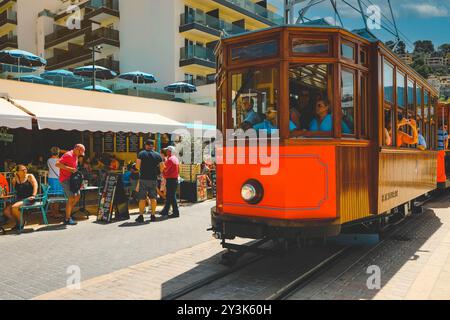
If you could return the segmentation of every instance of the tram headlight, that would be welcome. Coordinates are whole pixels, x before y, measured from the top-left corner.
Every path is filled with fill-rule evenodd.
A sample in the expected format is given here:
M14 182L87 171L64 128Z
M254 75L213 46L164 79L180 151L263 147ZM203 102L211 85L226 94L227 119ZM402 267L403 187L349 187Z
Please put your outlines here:
M247 180L249 181L245 182L241 189L241 195L244 201L250 204L256 204L260 202L262 200L263 196L263 188L261 184L256 180Z

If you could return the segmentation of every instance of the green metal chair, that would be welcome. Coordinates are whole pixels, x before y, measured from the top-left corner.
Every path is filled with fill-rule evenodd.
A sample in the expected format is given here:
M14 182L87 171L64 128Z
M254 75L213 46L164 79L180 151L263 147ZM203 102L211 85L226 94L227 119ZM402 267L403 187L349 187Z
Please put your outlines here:
M33 204L29 205L25 205L20 208L19 235L22 231L23 220L23 216L26 211L35 210L40 210L42 215L43 221L44 224L48 225L48 222L46 214L47 204L48 200L49 186L47 185L43 185L41 186L43 194L41 195L36 196L35 201Z

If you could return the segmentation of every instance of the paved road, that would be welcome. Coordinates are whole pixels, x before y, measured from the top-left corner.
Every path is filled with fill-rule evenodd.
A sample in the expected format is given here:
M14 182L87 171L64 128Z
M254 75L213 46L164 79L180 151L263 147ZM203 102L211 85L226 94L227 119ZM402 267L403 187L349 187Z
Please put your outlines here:
M68 266L76 265L81 268L81 280L83 281L119 270L161 256L187 248L211 240L211 233L206 231L210 224L210 208L215 204L210 201L181 208L181 219L172 219L144 225L134 225L134 216L130 221L105 225L97 224L93 220L83 222L74 227L51 227L47 230L25 234L18 236L14 235L0 236L0 299L29 299L66 286L68 276L67 271Z

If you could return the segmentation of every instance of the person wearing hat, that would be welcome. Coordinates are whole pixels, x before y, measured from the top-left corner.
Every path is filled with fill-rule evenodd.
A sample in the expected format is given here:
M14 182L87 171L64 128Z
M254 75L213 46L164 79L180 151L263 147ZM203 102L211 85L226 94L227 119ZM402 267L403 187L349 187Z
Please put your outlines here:
M70 178L73 173L77 172L78 162L78 158L85 155L85 146L81 144L77 144L74 149L65 153L56 163L56 167L60 169L59 176L59 180L65 194L68 199L66 205L66 211L65 224L73 226L77 224L72 218L72 211L75 206L80 200L80 192L74 193L71 191L70 184Z
M167 152L167 159L164 168L163 175L166 180L166 189L167 189L165 206L161 212L161 215L165 216L169 216L169 211L172 206L173 210L173 213L171 217L175 218L179 217L179 210L176 197L176 192L178 184L179 170L179 160L175 155L176 151L174 146L170 146L164 150L168 151Z
M147 199L150 197L152 214L151 215L151 222L156 221L157 193L157 189L158 183L157 178L160 173L160 164L162 161L160 154L154 151L154 142L151 140L147 140L145 144L145 149L139 153L136 164L136 168L140 171L140 175L138 185L136 189L136 196L139 203L139 208L140 214L136 221L138 223L144 223L144 214L147 203Z

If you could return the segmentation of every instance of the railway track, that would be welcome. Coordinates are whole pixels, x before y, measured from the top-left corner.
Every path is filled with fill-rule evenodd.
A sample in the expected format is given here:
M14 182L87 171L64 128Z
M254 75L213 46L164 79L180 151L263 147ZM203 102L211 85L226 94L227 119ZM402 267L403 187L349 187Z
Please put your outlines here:
M330 266L336 264L347 256L351 252L352 246L346 246L329 253L318 262L308 269L303 271L293 279L286 281L286 284L265 297L266 300L285 300L300 290L315 279L328 270ZM161 299L166 300L173 300L182 299L189 295L228 277L244 271L249 268L254 267L264 260L267 262L269 257L260 255L251 257L230 268L217 273L203 279L181 289L169 294ZM356 265L373 252L385 244L387 240L391 239L400 232L407 231L409 226L413 225L415 220L414 215L412 219L404 218L394 223L387 228L383 230L382 239L374 246L364 250L352 260L350 265L346 266L345 270L340 273L332 282L338 279L346 272ZM429 198L426 202L433 200L433 198Z

